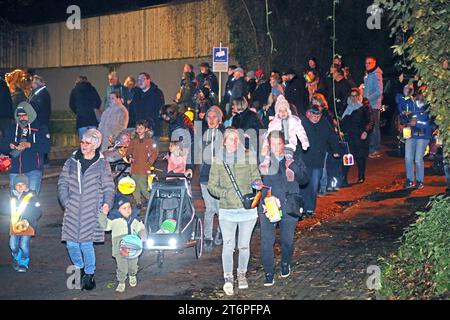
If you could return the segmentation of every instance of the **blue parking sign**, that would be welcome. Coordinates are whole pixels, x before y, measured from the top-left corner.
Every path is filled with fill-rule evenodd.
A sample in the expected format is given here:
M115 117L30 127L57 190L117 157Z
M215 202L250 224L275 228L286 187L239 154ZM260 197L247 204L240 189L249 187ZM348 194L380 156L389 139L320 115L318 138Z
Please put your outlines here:
M213 62L217 62L228 63L228 48L226 47L214 47L213 50Z

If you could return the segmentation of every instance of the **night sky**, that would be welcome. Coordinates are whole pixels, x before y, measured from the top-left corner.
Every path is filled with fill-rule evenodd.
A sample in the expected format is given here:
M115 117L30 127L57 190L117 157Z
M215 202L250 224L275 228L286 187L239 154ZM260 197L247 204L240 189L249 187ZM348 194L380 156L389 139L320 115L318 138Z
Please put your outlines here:
M80 1L72 0L0 0L0 17L5 18L11 23L16 24L27 25L65 21L69 15L65 12L68 6L74 4L80 6L82 18L116 12L135 10L144 7L172 2L178 2L167 0L78 0Z

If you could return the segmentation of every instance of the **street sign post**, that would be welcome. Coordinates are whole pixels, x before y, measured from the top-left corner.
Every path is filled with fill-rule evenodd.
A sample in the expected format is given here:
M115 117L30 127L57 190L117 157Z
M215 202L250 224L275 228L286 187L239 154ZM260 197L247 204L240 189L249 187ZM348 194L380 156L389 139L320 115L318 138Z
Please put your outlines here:
M221 73L223 72L227 72L228 68L228 47L222 47L222 42L220 42L220 46L218 47L213 47L213 72L218 72L219 74L219 94L218 92L219 104L221 101L221 96L222 78Z

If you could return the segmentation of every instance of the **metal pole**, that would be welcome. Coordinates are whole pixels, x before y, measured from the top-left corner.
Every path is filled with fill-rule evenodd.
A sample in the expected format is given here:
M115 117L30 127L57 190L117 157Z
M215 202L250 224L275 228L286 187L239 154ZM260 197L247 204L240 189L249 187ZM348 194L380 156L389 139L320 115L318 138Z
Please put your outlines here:
M219 104L219 106L221 102L222 82L222 78L221 73L223 73L219 71L219 87L218 98ZM222 44L221 40L220 43L220 49L221 51Z

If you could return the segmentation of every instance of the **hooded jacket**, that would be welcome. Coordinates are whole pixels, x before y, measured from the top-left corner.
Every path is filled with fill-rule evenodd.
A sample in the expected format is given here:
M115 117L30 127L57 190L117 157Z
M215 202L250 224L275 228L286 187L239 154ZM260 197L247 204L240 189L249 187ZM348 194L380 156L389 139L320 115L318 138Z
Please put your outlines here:
M79 159L84 155L78 150L66 161L58 180L58 195L60 202L64 208L64 213L62 231L62 241L85 242L104 242L104 232L98 221L101 208L105 202L112 209L115 195L115 187L110 166L101 153L98 159L88 167L84 173L82 173L81 164Z
M142 141L136 133L136 136L132 138L127 149L126 153L127 157L131 156L133 158L133 162L131 164L131 174L145 175L149 174L150 166L152 166L156 160L159 152L153 140L148 133L146 134Z
M154 136L159 137L161 136L161 125L160 112L161 108L164 104L164 96L162 92L157 85L151 82L150 88L145 92L141 90L136 94L130 106L130 112L135 114L129 117L134 121L145 120L149 122L154 133ZM131 126L134 127L136 123L132 123Z
M382 70L377 66L373 71L367 73L367 74L364 78L364 90L363 97L368 98L369 102L373 109L381 109L382 102L383 88L383 74Z
M76 115L76 125L77 129L84 127L91 126L97 127L98 125L97 117L96 117L94 109L99 109L101 105L101 100L99 95L96 89L88 82L80 82L75 85L70 94L69 104L70 108Z
M263 152L263 155L267 155L269 146L268 137L272 131L287 131L288 134L285 133L285 138L286 142L285 148L289 150L289 154L293 154L297 147L298 140L300 140L302 149L307 150L310 145L309 142L308 137L300 119L296 116L292 114L289 103L287 101L281 94L277 99L275 106L275 117L271 120L269 124L267 133L266 133L262 148ZM289 116L286 120L282 120L279 116L279 110L282 106L287 108Z
M137 235L142 239L146 239L146 233L145 226L142 222L138 220L138 210L135 208L133 208L130 217L126 218L122 216L120 212L116 209L111 210L108 215L100 213L98 221L101 227L105 231L112 231L112 254L114 258L120 256L119 250L120 248L120 242L123 236L130 234Z
M10 173L16 173L20 174L29 172L35 170L42 170L44 162L44 154L49 153L51 144L50 135L47 126L40 124L36 119L37 115L32 106L28 103L24 103L23 106L28 116L28 125L21 125L17 116L17 112L14 113L16 124L12 125L6 130L5 134L0 143L0 152L8 154L12 151L9 144L17 144L21 142L30 142L31 147L23 150L17 157L13 157Z

